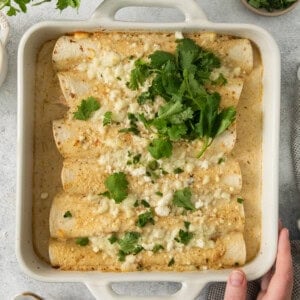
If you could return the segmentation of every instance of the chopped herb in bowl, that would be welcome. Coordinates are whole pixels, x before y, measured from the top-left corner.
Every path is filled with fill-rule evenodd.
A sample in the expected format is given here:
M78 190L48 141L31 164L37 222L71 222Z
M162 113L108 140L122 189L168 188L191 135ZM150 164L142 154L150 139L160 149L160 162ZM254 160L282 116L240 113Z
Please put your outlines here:
M294 8L299 1L295 0L242 0L246 7L252 11L261 15L268 16L278 16L288 12Z

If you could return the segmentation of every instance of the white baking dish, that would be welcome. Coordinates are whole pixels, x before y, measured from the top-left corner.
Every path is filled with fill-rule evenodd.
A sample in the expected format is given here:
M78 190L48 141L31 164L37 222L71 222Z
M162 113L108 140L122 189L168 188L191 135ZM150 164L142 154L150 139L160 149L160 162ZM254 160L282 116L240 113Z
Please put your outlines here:
M262 223L262 233L261 248L256 258L252 261L246 264L243 268L249 280L255 279L267 272L274 262L276 252L277 238L278 206L278 152L279 130L280 92L280 59L278 47L271 36L264 30L256 26L243 24L215 24L208 21L203 13L193 0L159 0L120 0L116 1L105 0L96 11L90 20L84 21L59 21L43 22L35 25L26 32L20 42L18 60L18 133L17 198L17 224L16 251L19 262L25 273L38 280L53 282L84 282L97 299L109 299L122 296L116 295L111 288L110 282L131 281L173 281L182 283L182 289L167 299L193 299L208 281L226 281L230 270L209 271L180 273L174 272L143 272L125 273L77 272L70 272L57 270L40 260L33 251L32 240L32 186L33 144L34 95L35 85L35 67L37 51L44 42L57 37L65 33L79 30L84 31L95 31L100 28L116 30L177 31L188 32L206 30L248 38L258 45L261 52L264 68L263 83L264 87L263 102L263 156ZM116 21L114 17L116 12L121 8L131 6L137 6L141 5L151 7L170 7L179 9L185 16L185 21L177 23L140 23Z

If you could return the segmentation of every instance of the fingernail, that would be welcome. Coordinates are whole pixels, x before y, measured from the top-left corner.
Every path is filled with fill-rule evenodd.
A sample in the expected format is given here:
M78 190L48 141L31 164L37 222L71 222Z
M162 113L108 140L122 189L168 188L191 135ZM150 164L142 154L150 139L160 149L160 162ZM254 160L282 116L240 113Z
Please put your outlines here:
M236 270L232 272L230 276L230 281L231 285L237 287L242 285L244 280L244 274L240 271Z
M284 228L284 229L286 233L287 238L289 239L289 230L286 228Z

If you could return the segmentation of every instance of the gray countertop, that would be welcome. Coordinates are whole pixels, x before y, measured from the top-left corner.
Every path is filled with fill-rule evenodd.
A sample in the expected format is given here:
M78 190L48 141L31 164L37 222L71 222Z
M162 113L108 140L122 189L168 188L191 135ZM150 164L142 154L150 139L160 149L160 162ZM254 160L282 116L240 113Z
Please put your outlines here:
M14 248L15 224L16 163L16 146L17 132L16 128L17 116L17 49L20 38L31 25L44 20L55 19L87 19L101 1L94 1L82 0L82 5L78 13L70 9L62 13L54 10L54 2L30 9L29 13L10 18L11 31L7 47L9 55L9 72L5 83L0 89L0 205L0 299L11 299L17 294L24 291L32 291L42 296L46 299L94 299L84 285L67 283L63 284L44 283L36 281L23 274L16 260ZM300 196L296 189L292 166L290 146L291 116L296 95L295 85L296 81L296 70L300 62L300 5L289 14L274 18L262 17L249 12L238 0L198 0L210 21L225 22L250 23L263 27L271 33L277 42L280 48L282 59L281 131L280 138L280 215L284 223L290 230L293 239L299 239L300 233L296 226L296 221L300 216ZM170 20L174 21L180 19L180 14L173 10L151 9L126 9L120 12L119 16L131 20L158 21ZM140 295L155 293L164 293L175 292L176 284L159 283L145 284L140 283L132 285L121 284L117 286L119 292L126 292L130 290Z

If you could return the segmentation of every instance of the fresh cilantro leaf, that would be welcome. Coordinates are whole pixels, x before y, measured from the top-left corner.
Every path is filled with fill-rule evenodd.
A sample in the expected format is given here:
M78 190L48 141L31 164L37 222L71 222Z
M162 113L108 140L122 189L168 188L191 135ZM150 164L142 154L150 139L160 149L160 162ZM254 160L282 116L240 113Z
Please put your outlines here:
M175 56L169 52L161 51L157 50L159 51L156 51L152 54L149 57L151 61L150 66L155 69L159 69L169 61L174 61L175 63Z
M129 128L125 128L118 131L120 132L124 132L123 133L127 132L131 132L135 134L136 135L140 134L139 133L138 124L137 126L138 118L132 113L128 113L128 118L130 122L130 126Z
M75 112L74 113L74 118L80 120L85 120L89 119L92 113L100 108L100 105L97 100L93 97L90 97L85 100L82 100L80 105L77 107L77 111Z
M118 236L117 238L116 234L112 234L110 238L108 238L108 239L111 245L112 244L113 244L118 241Z
M164 247L160 244L155 244L152 250L153 253L156 253L160 251L158 250L164 250Z
M147 169L148 168L154 171L155 170L157 170L159 166L159 163L155 160L150 161L147 165Z
M153 158L158 159L165 157L167 158L171 156L173 147L171 142L168 140L160 138L159 138L152 140L148 146L148 150L152 156Z
M71 218L72 217L72 213L70 211L66 211L63 216L65 218Z
M133 205L134 207L138 207L139 206L139 202L140 201L136 200Z
M284 9L288 7L292 4L296 2L296 0L248 0L248 3L252 6L257 9L263 8L270 12L274 11L275 10L279 10Z
M184 170L180 168L175 168L174 170L174 174L179 174L184 172Z
M159 191L154 193L157 194L155 195L162 197L163 195L163 193Z
M130 78L130 82L128 83L128 87L133 90L137 90L139 86L139 85L143 85L147 78L150 74L150 68L148 64L144 61L141 59L137 59L139 60L136 60L134 65L135 67L131 72Z
M131 254L136 254L140 252L143 248L142 246L138 245L138 241L140 237L140 233L136 232L126 232L122 239L120 239L117 241L120 247L119 254L119 260L123 261L125 260L125 256Z
M187 221L184 221L184 225L187 231L188 229L189 231L189 228L191 223Z
M150 205L146 200L142 199L141 202L142 205L147 208L150 208Z
M238 196L237 201L237 202L241 204L245 201L244 200L243 198L239 198Z
M126 175L122 172L118 172L120 173L115 173L111 175L106 179L104 183L110 194L111 198L115 200L116 203L121 203L128 195L128 182L126 178Z
M153 212L150 210L146 212L139 215L137 220L136 225L141 228L146 226L149 223L153 225L155 224Z
M217 130L215 136L217 136L221 134L235 121L236 115L236 111L234 107L229 107L227 108L222 110L222 111L218 116L217 125L218 123Z
M168 267L170 267L175 264L175 260L173 257L168 263Z
M194 236L193 233L180 229L179 233L179 237L175 238L176 241L185 245L187 245L193 237Z
M81 246L85 246L89 244L89 239L87 237L83 237L81 238L77 238L75 241L75 243Z
M173 200L173 204L179 207L182 207L186 209L187 210L195 210L195 208L192 202L191 201L192 194L190 188L185 188L181 190L177 190L174 194Z
M150 91L144 91L146 92L142 92L138 97L137 100L140 105L144 104L148 101L152 101L154 100L154 96L152 95Z
M107 111L104 115L103 122L103 126L106 126L112 123L112 113L111 111Z
M214 84L220 86L226 85L227 84L227 80L222 73L220 73L217 79L212 82Z
M135 164L139 163L141 158L141 154L138 154L134 156L133 159L133 164Z
M59 10L63 10L67 8L67 7L78 8L79 8L80 4L80 0L57 0L57 7Z

